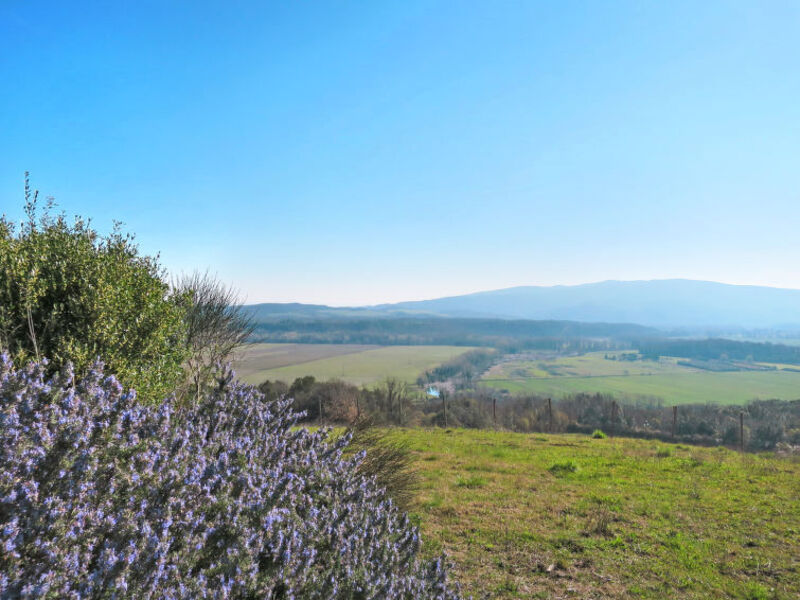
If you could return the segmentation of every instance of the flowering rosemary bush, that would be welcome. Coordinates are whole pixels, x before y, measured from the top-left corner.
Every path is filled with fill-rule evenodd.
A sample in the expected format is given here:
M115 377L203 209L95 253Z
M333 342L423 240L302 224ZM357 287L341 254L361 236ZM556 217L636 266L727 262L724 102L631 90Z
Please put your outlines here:
M458 599L441 560L426 562L418 558L419 534L373 482L355 475L359 456L347 460L341 455L348 438L332 440L326 431L292 430L296 418L285 401L269 403L252 388L234 381L231 371L222 372L217 389L193 405L177 409L172 399L157 407L138 405L134 392L125 392L113 377L105 377L100 364L77 382L69 368L49 380L43 363L31 363L17 370L5 353L0 356L0 598L120 598L153 599L202 598L283 599L346 598L350 599L417 598Z

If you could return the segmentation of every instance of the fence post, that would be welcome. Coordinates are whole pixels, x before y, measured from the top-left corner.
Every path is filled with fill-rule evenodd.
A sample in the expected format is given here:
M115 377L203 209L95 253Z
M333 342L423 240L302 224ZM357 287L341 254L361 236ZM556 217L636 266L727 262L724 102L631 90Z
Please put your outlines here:
M611 409L611 415L610 436L614 438L615 432L615 427L616 405L616 401L612 400Z
M678 408L676 404L672 409L673 415L672 424L671 437L674 439L676 433L677 415Z
M496 398L493 397L492 401L493 405L493 419L495 427L496 427L497 423L496 410Z
M444 390L443 389L441 393L442 397L443 406L444 422L444 426L446 430L448 426L447 417L447 411L446 394Z
M744 452L745 445L744 434L744 427L743 423L744 419L744 412L740 410L740 448L741 452Z
M548 398L547 403L548 401L548 414L549 426L548 430L551 434L553 431L553 420L552 405L551 398Z

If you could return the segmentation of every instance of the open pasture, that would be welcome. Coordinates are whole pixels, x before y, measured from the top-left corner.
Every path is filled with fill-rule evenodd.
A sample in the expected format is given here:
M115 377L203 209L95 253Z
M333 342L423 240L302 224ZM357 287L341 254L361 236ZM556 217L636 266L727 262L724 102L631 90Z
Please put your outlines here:
M257 384L267 380L281 380L290 383L298 377L311 375L319 380L338 379L358 385L366 385L379 382L390 376L411 383L424 371L435 367L472 349L468 347L448 346L376 346L305 344L257 344L254 353L235 363L241 378L248 383Z
M423 481L414 515L422 529L428 553L445 551L456 562L459 579L474 598L579 598L610 599L720 598L789 600L800 597L800 463L786 459L738 453L722 448L709 449L622 438L595 439L576 435L530 435L491 431L441 430L398 430L396 436L411 446Z
M327 344L258 343L241 346L236 350L234 364L238 376L244 380L253 383L259 383L267 377L261 377L261 372L278 368L302 364L328 358L357 353L381 347L368 345Z
M510 360L494 366L480 382L492 388L507 390L512 393L530 393L558 397L575 393L607 393L629 398L659 398L668 404L704 403L743 404L755 399L800 399L800 372L795 370L714 372L679 365L677 358L663 358L658 361L638 361L606 360L603 353L591 353L581 356L552 358L540 360Z
M489 379L517 379L547 377L587 377L671 374L679 371L686 372L699 370L677 365L678 359L669 357L654 361L642 361L608 360L603 352L594 352L581 355L548 357L540 359L526 358L508 360L495 365L484 378ZM609 353L608 356L619 355L624 353Z

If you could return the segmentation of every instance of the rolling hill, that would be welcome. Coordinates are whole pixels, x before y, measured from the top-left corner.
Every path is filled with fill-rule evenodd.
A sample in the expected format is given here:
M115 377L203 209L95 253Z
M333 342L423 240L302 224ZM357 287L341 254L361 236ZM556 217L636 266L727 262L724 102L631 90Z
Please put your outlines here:
M763 329L800 332L800 290L757 286L732 285L706 281L675 279L644 281L608 281L570 286L524 286L435 299L356 307L340 307L295 303L265 303L244 306L245 310L259 323L283 321L312 321L366 319L430 319L440 317L467 319L558 321L564 322L634 324L666 330L689 330L695 333Z
M723 284L712 282L675 279L646 281L608 281L580 285L544 287L532 286L518 287L429 300L380 305L372 308L378 310L430 313L451 317L470 317L616 323L633 323L660 328L755 328L796 329L800 324L800 290Z

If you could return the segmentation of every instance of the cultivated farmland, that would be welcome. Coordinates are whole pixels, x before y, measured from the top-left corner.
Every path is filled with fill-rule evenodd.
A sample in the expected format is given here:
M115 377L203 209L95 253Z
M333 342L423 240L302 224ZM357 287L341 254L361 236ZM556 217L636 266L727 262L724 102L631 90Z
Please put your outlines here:
M508 360L492 368L480 382L487 386L515 393L528 393L558 397L579 392L612 394L624 398L658 398L669 404L706 403L742 404L755 399L800 399L800 373L795 366L775 365L775 370L762 371L750 370L715 372L679 365L679 358L663 358L658 361L641 361L607 360L604 353L590 353L581 356L561 357L526 358Z
M358 385L369 385L391 377L411 383L415 381L420 374L472 349L468 347L452 346L381 346L333 344L255 344L242 348L234 365L241 378L248 383L257 384L267 380L281 380L291 383L295 378L310 375L320 380L337 379Z

